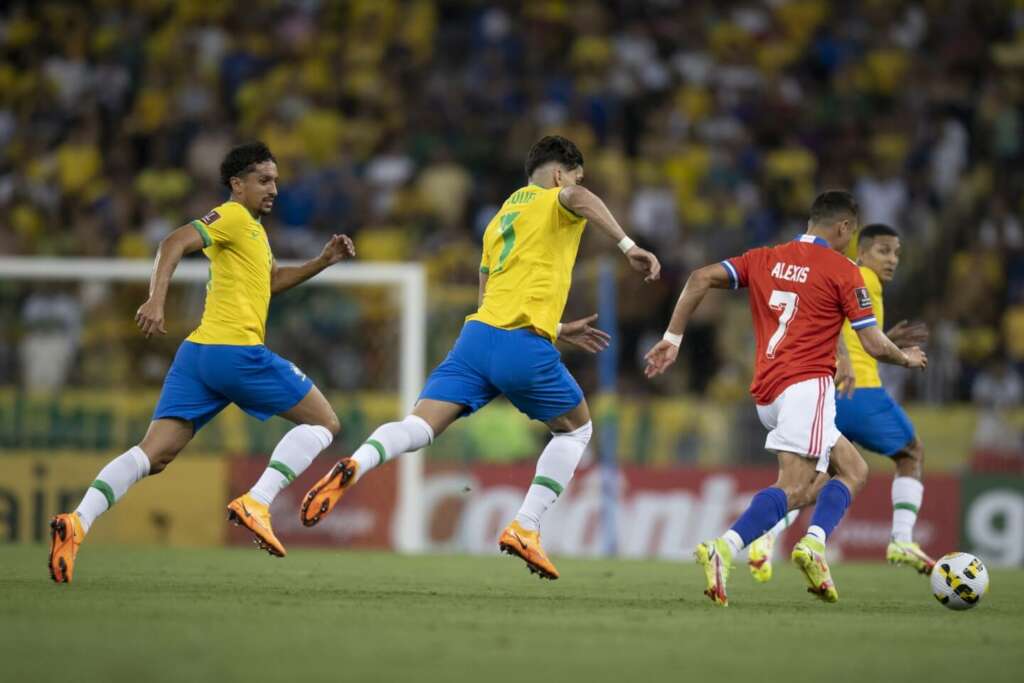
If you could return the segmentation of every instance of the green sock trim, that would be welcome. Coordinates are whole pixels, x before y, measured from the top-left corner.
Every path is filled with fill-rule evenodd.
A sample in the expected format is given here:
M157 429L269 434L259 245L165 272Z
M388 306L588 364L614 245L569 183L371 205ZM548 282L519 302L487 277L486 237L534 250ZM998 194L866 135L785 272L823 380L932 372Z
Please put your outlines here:
M115 495L113 489L104 481L97 479L92 482L90 486L101 492L107 500L108 504L108 509L113 506L116 501Z
M285 464L278 461L271 460L268 465L268 469L273 469L281 473L286 479L289 484L296 478L295 472Z
M545 487L553 491L558 496L563 492L564 487L556 481L548 477L542 476L536 476L531 483L533 484Z
M387 455L385 450L383 446L379 441L372 439L368 439L365 443L373 447L377 451L379 455L379 459L378 466L382 465L387 459Z
M908 510L914 513L915 515L918 514L919 510L918 506L916 506L910 503L897 503L893 505L893 510Z

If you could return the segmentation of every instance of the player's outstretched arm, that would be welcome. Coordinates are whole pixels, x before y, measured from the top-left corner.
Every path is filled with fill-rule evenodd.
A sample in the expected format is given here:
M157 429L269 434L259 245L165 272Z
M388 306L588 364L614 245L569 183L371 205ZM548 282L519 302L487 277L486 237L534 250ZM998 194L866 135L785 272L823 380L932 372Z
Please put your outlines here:
M147 339L154 333L166 334L164 315L164 305L170 281L174 271L183 256L202 249L204 245L202 235L191 225L186 225L178 228L161 241L155 259L150 282L149 299L139 307L134 319Z
M691 273L677 302L667 330L662 338L645 356L645 375L650 378L660 375L675 362L682 339L689 320L711 288L730 288L730 280L728 272L722 264L718 263L703 267Z
M856 331L865 350L870 355L880 361L909 368L925 368L927 364L927 357L924 351L917 346L913 346L903 349L898 348L876 325Z
M346 235L339 235L335 234L327 243L318 257L298 266L278 267L275 262L271 274L271 295L280 293L298 285L314 276L326 268L345 259L355 257L355 249L352 240Z
M630 239L602 200L586 188L577 184L561 188L558 199L560 203L571 212L586 219L591 224L617 242L632 268L645 276L645 281L650 282L659 279L661 267L657 257L650 252L636 246L634 241Z
M557 339L574 345L591 353L597 353L607 348L611 339L609 334L591 325L597 320L599 314L595 313L587 317L573 321L559 324L558 328Z

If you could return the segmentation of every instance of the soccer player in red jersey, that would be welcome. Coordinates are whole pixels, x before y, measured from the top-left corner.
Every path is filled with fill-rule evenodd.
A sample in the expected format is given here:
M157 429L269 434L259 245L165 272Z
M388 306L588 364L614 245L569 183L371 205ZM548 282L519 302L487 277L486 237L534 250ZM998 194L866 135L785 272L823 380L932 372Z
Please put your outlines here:
M807 578L810 591L827 602L837 602L838 594L825 559L825 542L867 477L868 467L859 453L835 426L834 381L838 338L845 319L849 319L867 353L881 361L913 368L924 368L928 359L918 346L900 350L878 328L869 295L857 266L842 254L858 224L858 207L850 192L830 190L818 196L812 206L806 234L779 246L759 248L692 272L677 303L664 338L647 353L645 374L652 379L674 363L688 322L710 288L747 288L756 337L755 375L751 389L761 421L769 431L765 448L778 454L779 476L774 486L757 492L746 511L721 538L699 544L695 553L706 574L706 594L717 604L727 605L726 582L733 555L770 529L789 511L813 502L816 478L832 475L820 491L807 535L796 544L791 557Z

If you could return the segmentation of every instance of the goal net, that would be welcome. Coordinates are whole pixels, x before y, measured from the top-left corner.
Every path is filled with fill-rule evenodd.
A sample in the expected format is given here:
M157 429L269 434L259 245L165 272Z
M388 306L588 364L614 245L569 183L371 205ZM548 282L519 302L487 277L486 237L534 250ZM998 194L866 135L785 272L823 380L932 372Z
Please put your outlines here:
M68 484L69 471L79 478L141 439L178 344L199 324L208 274L207 260L187 257L176 269L166 305L167 335L145 340L134 325L135 310L146 298L152 262L141 260L0 257L0 309L4 322L0 336L0 476L9 491L0 489L0 501L9 500L10 520L6 534L11 540L38 540L46 516L77 501L80 483ZM421 264L352 262L337 265L273 300L268 320L266 345L308 374L337 410L344 430L329 450L311 466L309 476L319 475L334 458L351 452L376 424L405 415L412 406L424 380L427 317L425 272ZM134 497L153 498L176 477L189 483L182 506L192 505L198 515L205 503L200 489L208 479L220 477L209 498L223 506L224 487L238 493L230 459L266 455L290 425L276 418L261 424L231 407L199 432L164 481ZM385 530L388 545L405 552L422 552L426 536L422 514L423 460L419 453L406 455L393 465L396 481ZM171 507L132 500L131 494L123 502L144 517L148 534L165 527L168 543L206 542L206 537L185 535L188 511L174 510L174 523L167 522ZM295 527L298 515L291 509L279 523L275 507L275 526ZM134 541L132 533L110 533L110 539ZM354 530L342 527L334 538L344 538ZM96 528L128 523L118 518ZM174 475L183 469L197 474Z

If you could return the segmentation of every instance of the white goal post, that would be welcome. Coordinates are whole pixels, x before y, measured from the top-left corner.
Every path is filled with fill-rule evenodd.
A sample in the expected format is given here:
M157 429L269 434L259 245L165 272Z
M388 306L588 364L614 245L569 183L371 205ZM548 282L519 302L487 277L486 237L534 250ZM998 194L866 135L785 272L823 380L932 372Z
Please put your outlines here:
M388 285L397 287L401 297L399 366L399 383L400 417L413 406L424 381L426 346L426 279L424 267L418 263L383 263L347 262L328 268L303 285ZM145 260L23 257L0 257L0 281L14 281L149 282L153 262ZM396 549L408 553L422 552L425 548L426 531L422 511L424 470L422 452L408 453L399 459L398 488L398 504L391 533ZM207 282L209 275L209 263L204 260L186 260L179 263L171 282ZM297 265L285 260L279 265Z

